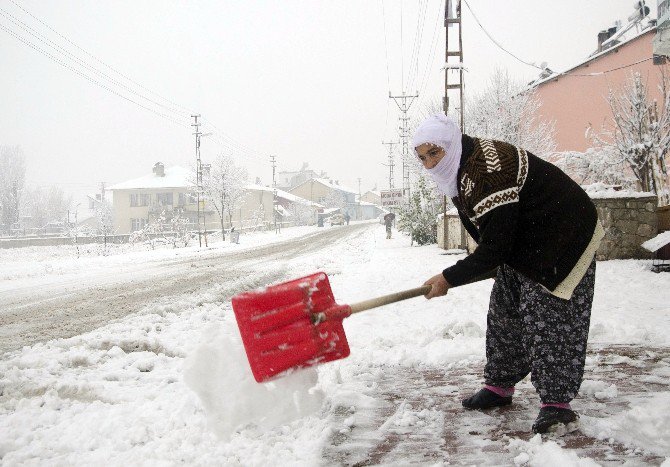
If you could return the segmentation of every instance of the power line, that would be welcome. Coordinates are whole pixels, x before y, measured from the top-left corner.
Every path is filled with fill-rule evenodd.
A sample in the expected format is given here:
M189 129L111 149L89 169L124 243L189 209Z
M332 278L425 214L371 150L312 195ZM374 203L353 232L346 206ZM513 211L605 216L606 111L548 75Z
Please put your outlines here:
M38 40L55 50L67 56L76 63L86 69L118 86L132 94L148 101L171 112L184 116L188 115L187 113L174 109L143 95L92 66L88 64L73 54L42 35L26 24L9 13L0 7L0 14Z
M142 99L176 114L181 118L196 113L152 91L120 72L85 50L14 1L10 1L28 15L37 21L58 36L87 55L140 88L179 108L184 109L187 113L169 107L139 93L94 67L62 47L50 40L28 25L5 10L0 8L0 14L17 26L43 43L63 54L78 65L89 70ZM35 50L69 70L119 97L172 122L188 129L188 126L173 119L171 115L167 115L140 103L118 92L107 85L79 70L19 35L14 31L0 24L5 31L27 46ZM234 149L237 154L242 153L248 157L260 160L266 158L257 152L245 147L216 128L220 145L225 149ZM227 143L224 138L229 139L233 143ZM209 125L215 128L213 124L209 121Z
M489 39L499 48L520 62L524 64L544 71L542 67L536 65L536 64L523 60L505 48L492 37L489 33L483 26L477 17L468 3L467 0L463 0L473 17L479 26Z
M386 65L387 77L387 86L390 91L390 76L389 67L388 50L387 39L386 24L385 13L384 0L381 0L383 19L384 40L385 50Z
M404 37L403 30L403 0L401 0L400 5L400 20L401 44L400 50L401 54L401 89L404 93L405 90L404 83L404 40L403 35Z
M152 94L173 105L182 109L189 114L193 113L195 112L176 103L145 87L106 63L94 55L90 53L57 31L45 22L28 11L14 0L9 0L26 14L31 17L58 36L82 52L89 56L115 73L139 87L144 90Z
M624 65L604 71L585 74L581 74L571 73L568 71L553 75L547 78L556 78L560 76L576 76L585 77L598 76L622 69L628 68L653 59L653 57L649 57L630 64Z
M421 84L419 88L419 95L422 95L428 82L429 71L432 63L434 59L435 53L437 49L437 33L440 20L443 16L443 12L444 8L442 6L443 2L441 2L439 6L433 33L433 37L431 41L431 48L429 54L429 59L427 62L426 67L424 71L423 77L420 82Z
M428 9L428 2L427 0L419 3L419 10L417 16L417 27L414 42L412 55L410 59L410 74L409 72L410 81L409 88L413 87L415 82L418 77L419 61L422 40L426 14Z
M119 93L107 86L65 63L56 57L18 35L10 29L1 24L0 23L0 28L4 30L12 36L29 47L35 50L76 74L117 96L155 114L175 124L187 128L188 126L177 121L168 116L142 104Z

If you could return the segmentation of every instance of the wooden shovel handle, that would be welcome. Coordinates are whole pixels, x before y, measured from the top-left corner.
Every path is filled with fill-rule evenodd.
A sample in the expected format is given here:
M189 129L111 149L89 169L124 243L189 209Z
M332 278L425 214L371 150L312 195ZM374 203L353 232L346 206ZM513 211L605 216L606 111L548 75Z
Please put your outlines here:
M407 290L375 298L367 300L350 305L351 310L351 314L385 305L411 298L427 294L431 289L431 285L425 285L420 287Z

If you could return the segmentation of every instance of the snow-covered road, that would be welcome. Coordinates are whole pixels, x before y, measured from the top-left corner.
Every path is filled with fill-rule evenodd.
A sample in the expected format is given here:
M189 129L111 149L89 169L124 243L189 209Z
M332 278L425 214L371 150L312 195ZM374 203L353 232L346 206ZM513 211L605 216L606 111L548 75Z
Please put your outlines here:
M129 314L141 311L145 306L183 294L196 293L220 283L225 283L264 268L263 281L275 281L287 272L282 265L284 258L291 258L321 250L342 236L344 232L350 233L363 228L365 224L354 224L338 229L325 229L267 245L235 249L225 248L177 250L170 256L166 256L165 250L142 254L124 255L106 262L100 262L98 258L80 258L82 263L76 269L68 268L71 258L50 261L45 268L47 274L33 273L32 277L2 281L0 288L0 353L54 338L66 338L86 332Z
M513 407L485 414L462 411L459 399L478 387L483 363L487 306L492 280L453 289L446 297L429 301L419 297L347 318L344 324L352 356L263 384L253 382L228 298L235 292L323 270L328 274L337 302L350 303L416 286L462 256L445 254L435 246L410 247L409 238L396 234L386 241L383 226L370 224L346 228L306 228L243 238L243 245L215 244L211 250L190 249L141 252L129 251L115 256L70 258L71 252L25 250L10 257L1 252L0 294L17 287L56 287L59 280L85 284L90 276L100 275L99 288L113 287L126 264L131 285L136 280L151 290L169 276L197 278L202 268L190 268L190 262L204 264L209 255L216 264L230 260L239 273L191 288L174 290L165 296L147 295L109 323L73 337L47 340L4 354L0 362L0 462L4 465L39 464L62 465L229 465L233 466L296 465L594 465L599 464L670 465L670 274L654 274L646 261L599 262L585 380L573 407L583 415L579 434L553 440L530 436L530 427L539 403L528 378L520 383ZM268 249L266 258L246 257L244 244L256 250ZM122 307L125 299L104 291L111 306ZM284 247L269 244L278 239L288 242ZM96 289L81 285L94 296Z

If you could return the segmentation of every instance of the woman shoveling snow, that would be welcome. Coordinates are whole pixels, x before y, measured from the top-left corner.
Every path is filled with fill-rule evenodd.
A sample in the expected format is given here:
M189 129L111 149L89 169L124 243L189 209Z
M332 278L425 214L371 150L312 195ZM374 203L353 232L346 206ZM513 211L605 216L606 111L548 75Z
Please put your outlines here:
M473 253L425 282L430 288L427 299L445 295L451 288L495 275L495 284L491 294L487 322L486 347L487 361L484 372L484 388L462 402L465 408L483 410L511 404L515 385L529 373L541 401L539 413L532 427L534 432L541 433L576 427L578 416L570 406L582 382L595 278L595 253L604 235L595 207L588 196L577 184L558 168L526 151L507 143L462 135L455 122L441 113L426 119L416 130L413 141L416 154L440 191L451 198L467 231L478 244Z

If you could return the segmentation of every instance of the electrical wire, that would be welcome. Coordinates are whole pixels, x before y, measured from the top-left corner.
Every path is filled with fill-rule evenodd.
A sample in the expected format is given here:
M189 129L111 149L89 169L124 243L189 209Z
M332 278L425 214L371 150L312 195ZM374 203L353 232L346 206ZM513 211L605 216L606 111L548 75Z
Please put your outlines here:
M425 20L428 4L427 0L419 2L417 17L417 26L414 39L412 54L410 60L410 69L408 77L410 78L408 89L412 89L418 76L418 70L419 66L418 63L420 55Z
M499 48L520 62L524 64L544 71L544 69L534 63L525 61L506 49L491 36L481 23L470 6L467 0L463 0L476 22L488 38Z
M444 2L441 2L439 6L437 17L435 23L429 56L422 80L420 81L421 85L419 88L419 96L423 95L423 91L424 91L428 83L429 71L434 60L435 55L437 48L437 36L438 38L437 32L439 29L439 24L443 14L444 6L443 8Z
M5 10L0 7L0 16L3 16L15 25L22 29L35 38L53 49L65 55L80 66L92 72L102 78L116 85L134 95L166 110L175 113L180 116L188 116L189 114L183 111L174 109L141 94L90 65L68 51L42 35L20 20L15 17Z
M176 103L145 87L106 63L94 55L90 53L57 31L45 22L28 11L22 6L14 0L9 0L27 15L31 17L58 36L82 52L120 76L142 89L183 110L191 114L197 113L194 111L184 107Z
M37 46L31 42L23 38L10 29L0 23L0 28L27 46L40 53L76 74L96 85L127 101L153 113L175 124L189 129L189 126L174 119L170 116L159 112L119 93L102 83L74 68L53 55Z
M384 41L385 51L386 64L387 78L387 85L390 93L390 76L389 67L388 50L387 39L386 24L385 13L384 0L380 0L381 2L383 18Z
M95 56L91 54L24 8L14 0L10 1L28 15L58 36L79 50L138 87L183 110L181 111L169 107L139 93L94 67L47 38L31 27L5 10L0 7L0 14L38 40L66 56L78 65L91 71L97 75L118 86L136 96L174 113L181 117L185 117L197 113L166 98L154 92L120 72ZM171 115L166 115L121 94L107 85L78 70L19 35L14 31L0 24L1 28L21 42L49 58L69 70L119 97L172 122L185 128L190 128L190 126L174 120ZM265 156L236 142L219 130L210 121L209 125L216 129L220 146L253 159L265 161ZM234 142L230 143L226 142L226 138Z
M574 76L587 77L604 75L608 73L622 69L628 68L653 59L653 57L649 57L639 61L600 72L596 72L585 74L570 73L570 71L568 71L549 76L547 79L554 78L561 76Z
M403 15L404 17L403 8L403 0L401 0L400 5L400 19L401 45L400 49L401 55L401 89L404 93L405 90L404 83L404 40Z

